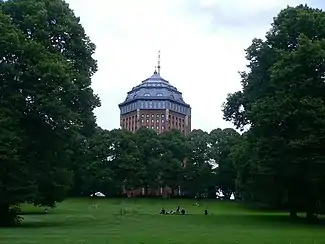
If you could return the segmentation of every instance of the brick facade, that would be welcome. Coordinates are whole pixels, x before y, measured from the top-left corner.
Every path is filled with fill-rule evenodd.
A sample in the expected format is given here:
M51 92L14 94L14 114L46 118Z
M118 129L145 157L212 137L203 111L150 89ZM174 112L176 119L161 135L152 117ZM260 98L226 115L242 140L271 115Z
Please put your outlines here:
M190 134L191 128L191 116L181 114L173 111L169 111L168 109L162 110L164 109L158 110L143 110L137 109L139 110L125 114L121 115L120 124L121 128L129 131L134 132L140 128L143 127L154 129L158 133L160 133L174 129L179 131L186 135Z

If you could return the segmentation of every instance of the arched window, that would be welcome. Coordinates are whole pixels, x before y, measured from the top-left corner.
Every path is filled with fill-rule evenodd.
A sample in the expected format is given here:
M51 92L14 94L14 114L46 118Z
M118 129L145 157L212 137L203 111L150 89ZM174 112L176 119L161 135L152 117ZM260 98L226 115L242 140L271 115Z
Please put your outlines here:
M157 96L163 96L163 94L161 93L157 93Z
M145 93L144 96L150 96L150 94L149 93Z

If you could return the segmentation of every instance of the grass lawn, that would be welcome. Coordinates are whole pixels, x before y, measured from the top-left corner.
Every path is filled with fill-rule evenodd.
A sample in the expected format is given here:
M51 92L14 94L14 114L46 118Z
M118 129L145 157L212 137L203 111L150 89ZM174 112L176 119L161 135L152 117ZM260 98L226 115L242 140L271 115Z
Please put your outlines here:
M185 200L117 199L70 199L58 205L56 209L50 210L48 214L44 214L44 209L36 208L29 206L22 206L25 212L23 225L15 228L6 228L0 229L0 244L15 244L19 243L26 244L34 243L47 244L61 244L65 243L82 244L86 243L97 244L110 244L143 243L154 244L171 243L175 244L188 243L202 244L206 243L233 244L237 243L250 244L279 244L283 243L292 244L316 244L325 243L325 227L306 225L302 223L290 223L287 214L268 213L249 210L236 203L212 201L201 202L199 207L194 206L195 201ZM175 209L179 205L190 213L184 216L172 215L158 215L162 205L168 210ZM208 217L203 214L205 207L210 211ZM121 215L121 208L127 213Z

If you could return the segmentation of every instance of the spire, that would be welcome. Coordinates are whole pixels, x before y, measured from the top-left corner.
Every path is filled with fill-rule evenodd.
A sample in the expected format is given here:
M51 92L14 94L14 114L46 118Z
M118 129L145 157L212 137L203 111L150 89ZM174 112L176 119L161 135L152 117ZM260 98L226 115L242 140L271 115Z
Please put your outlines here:
M160 63L160 49L158 52L158 62L157 69L159 76L160 74L160 66L161 68Z

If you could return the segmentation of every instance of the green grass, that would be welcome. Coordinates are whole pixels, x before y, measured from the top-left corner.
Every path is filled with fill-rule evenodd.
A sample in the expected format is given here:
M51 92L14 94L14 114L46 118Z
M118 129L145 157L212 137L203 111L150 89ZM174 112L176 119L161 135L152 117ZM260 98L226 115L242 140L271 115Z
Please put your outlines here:
M18 243L27 244L35 243L46 244L81 243L102 244L112 244L143 243L154 244L171 243L176 244L187 243L200 244L209 243L232 244L236 243L251 244L279 244L283 243L292 244L316 244L325 243L325 230L324 226L305 225L301 223L290 223L287 214L260 212L250 210L236 203L210 201L202 202L199 207L194 206L195 201L185 200L112 199L71 199L60 204L56 209L50 210L48 214L44 214L44 209L37 208L30 206L22 206L25 212L23 225L15 228L6 228L0 229L0 244L14 244ZM185 216L171 215L163 216L158 214L162 206L170 210L175 209L178 205L188 210L189 214ZM206 207L211 214L204 217L203 212Z

